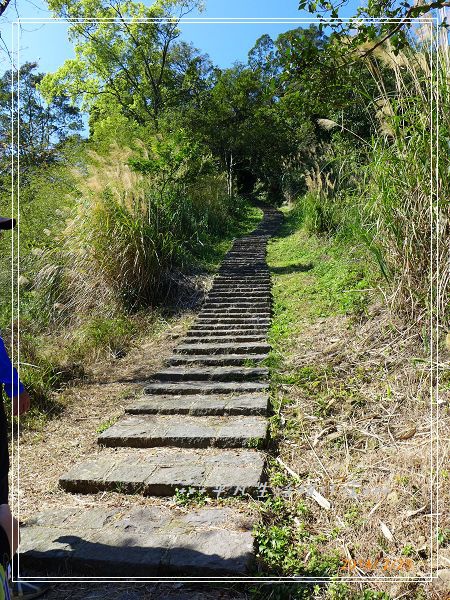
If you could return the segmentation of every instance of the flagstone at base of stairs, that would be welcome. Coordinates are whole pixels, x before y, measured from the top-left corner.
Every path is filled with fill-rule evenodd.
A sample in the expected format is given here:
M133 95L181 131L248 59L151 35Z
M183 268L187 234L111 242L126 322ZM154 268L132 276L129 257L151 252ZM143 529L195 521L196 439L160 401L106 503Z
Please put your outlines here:
M28 576L62 575L66 577L79 574L85 577L146 577L176 576L245 575L250 567L253 551L252 525L239 511L229 508L206 508L187 511L161 506L106 509L102 507L90 509L76 506L71 508L55 509L41 514L21 528L20 569L26 569Z
M267 415L269 402L269 394L234 394L208 395L195 394L191 395L143 395L133 403L125 407L125 412L131 414L187 414L195 416L220 415Z
M96 493L100 491L116 491L158 496L173 496L178 488L200 490L214 497L233 496L255 493L262 478L265 459L262 453L247 449L232 450L163 448L153 449L105 449L101 454L73 467L59 479L62 488L69 492L78 493Z
M121 446L146 448L158 446L171 446L204 448L209 446L220 448L245 447L249 445L263 445L267 437L268 423L266 418L255 416L221 416L199 417L187 415L127 415L105 431L98 438L99 444L111 447Z

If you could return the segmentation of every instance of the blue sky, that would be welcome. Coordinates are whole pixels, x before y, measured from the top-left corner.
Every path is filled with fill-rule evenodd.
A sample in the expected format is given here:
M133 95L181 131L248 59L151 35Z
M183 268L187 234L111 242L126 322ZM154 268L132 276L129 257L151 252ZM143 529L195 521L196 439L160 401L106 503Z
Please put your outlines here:
M249 50L260 35L267 33L273 37L298 25L294 23L266 23L252 24L245 23L220 24L203 23L199 24L183 23L182 28L182 37L193 44L202 51L208 53L215 64L221 67L227 67L237 60L245 61ZM45 72L56 70L67 58L74 56L72 46L67 39L67 27L65 23L56 21L51 23L42 24L26 22L21 26L20 41L20 62L37 60L41 70ZM261 0L206 0L206 10L201 14L201 18L233 18L275 19L279 18L296 19L311 15L297 10L298 0L277 0L277 3ZM43 0L18 0L17 6L20 17L39 19L51 16ZM1 33L3 38L10 45L10 27L6 26ZM351 0L347 9L347 16L353 15L357 2ZM17 17L13 9L9 9L8 17L10 21Z

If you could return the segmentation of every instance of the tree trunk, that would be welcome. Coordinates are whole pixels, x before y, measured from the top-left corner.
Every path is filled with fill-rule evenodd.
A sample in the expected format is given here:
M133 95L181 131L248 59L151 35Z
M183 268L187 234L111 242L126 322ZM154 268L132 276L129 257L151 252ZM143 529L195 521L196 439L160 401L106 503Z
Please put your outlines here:
M226 161L227 165L227 192L229 197L231 198L233 194L233 166L234 168L233 156L231 152L230 152L229 156Z

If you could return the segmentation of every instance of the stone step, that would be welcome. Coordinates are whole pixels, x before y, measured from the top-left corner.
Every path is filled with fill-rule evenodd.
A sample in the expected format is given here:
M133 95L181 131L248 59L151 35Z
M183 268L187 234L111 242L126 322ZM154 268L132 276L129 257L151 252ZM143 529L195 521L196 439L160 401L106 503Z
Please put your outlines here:
M266 291L262 291L254 290L250 292L242 291L229 291L225 290L215 291L214 289L209 292L208 296L209 298L218 297L234 297L240 298L243 296L249 300L251 299L255 299L267 298L267 299L271 298L271 293Z
M186 338L201 332L209 333L213 335L222 335L220 334L226 335L229 333L234 333L238 332L243 333L249 333L254 332L258 333L261 331L267 331L270 326L270 322L248 323L218 322L215 319L214 323L196 322L186 334Z
M27 574L38 578L47 575L63 577L78 576L94 578L102 577L123 577L129 579L167 576L176 577L246 576L251 568L253 553L252 521L245 517L240 510L229 507L207 507L187 510L164 506L122 506L118 508L83 508L77 505L50 510L37 516L21 528L20 561L21 568L27 569Z
M145 394L171 395L208 394L238 393L241 394L247 393L266 392L269 388L268 382L212 382L192 381L190 382L179 382L175 383L157 382L152 382L146 385L144 389Z
M217 329L204 327L192 327L190 331L187 334L185 339L190 343L192 338L203 337L233 337L234 339L238 339L242 337L253 336L260 336L265 337L268 327L263 325L254 325L251 327L225 327L222 329ZM252 340L244 340L247 341L254 341Z
M171 382L182 381L234 381L248 381L265 379L269 373L268 368L234 366L218 367L196 367L173 366L157 373L152 377L152 381L167 381Z
M267 242L263 240L256 246L250 247L252 246L240 247L232 248L230 252L225 255L224 260L233 261L239 262L243 260L251 260L255 264L266 265L266 258L267 254L266 249Z
M220 287L247 288L246 289L254 287L260 289L271 289L271 281L259 281L255 280L243 281L238 281L235 279L227 281L213 281L213 288Z
M210 304L227 304L241 306L251 305L252 306L271 306L273 299L272 295L270 293L258 294L255 296L254 292L245 294L226 293L224 294L215 292L211 290L206 297L203 306Z
M232 277L241 276L255 276L270 275L270 272L268 268L254 268L238 266L234 267L227 265L219 269L218 274L223 275L234 276Z
M213 355L232 354L237 352L253 354L258 353L268 353L271 348L269 344L263 342L245 343L205 343L195 344L187 343L187 340L174 349L175 354L184 354L188 355L192 354L201 355L205 354L208 355L215 354Z
M235 302L226 300L220 301L207 301L203 304L202 311L206 309L213 310L217 309L224 310L228 309L241 310L243 311L248 310L257 310L266 311L270 313L272 312L271 305L270 301L250 302L245 301L247 300L239 301Z
M257 291L270 291L272 287L271 282L259 282L257 281L239 282L231 280L230 281L218 282L214 282L212 286L212 290L218 289L243 290L248 291L254 289Z
M230 332L229 334L215 335L201 335L191 336L185 340L190 344L196 344L198 343L203 344L207 339L207 342L212 344L252 342L261 342L265 341L267 336L266 333L256 334L245 334L241 332L237 334Z
M271 311L269 307L263 308L229 306L231 307L212 308L208 307L204 307L199 314L199 316L204 316L211 315L216 316L219 318L222 316L239 315L243 315L253 317L259 317L269 319L271 316Z
M236 258L230 259L225 259L219 269L219 273L231 267L244 267L253 273L256 272L266 273L269 269L266 262L265 258L261 258L257 260L252 259L254 258L244 256L240 261Z
M222 275L226 275L234 279L235 280L242 276L246 275L245 276L253 275L255 274L250 271L244 271L241 269L236 269L227 269L227 271L219 272Z
M250 258L251 259L240 260L242 261L232 260L224 260L221 267L221 273L228 268L237 269L260 269L267 268L265 261L256 261Z
M229 292L217 293L215 292L207 295L207 302L210 303L226 302L227 303L238 304L245 301L246 303L251 302L265 302L268 306L272 306L272 296L268 294L259 294L251 293L253 294L235 293L234 292L228 293Z
M271 312L267 310L263 312L255 311L251 311L251 309L244 310L242 309L234 308L232 309L204 309L199 313L199 317L206 318L211 318L220 319L233 317L240 318L261 318L269 321L270 324L271 320Z
M173 356L168 360L168 364L175 366L180 365L187 365L194 364L210 366L223 366L228 365L245 366L248 361L255 363L259 363L267 358L268 354L233 354L211 355L199 354L201 355L194 355L179 355Z
M236 263L230 264L224 263L218 272L220 274L224 274L229 271L234 275L234 281L237 281L236 275L244 275L257 275L261 274L263 275L267 273L270 274L270 271L264 272L256 271L258 272L253 271L253 261L249 261L246 263ZM268 281L261 282L261 284L268 284ZM256 280L254 278L253 282Z
M259 257L263 259L266 254L266 243L256 242L258 243L242 244L244 245L238 244L235 246L233 245L230 249L225 255L225 257L234 258L238 260L245 256L252 256Z
M125 412L129 414L188 414L197 416L220 415L267 415L269 402L269 397L268 393L238 394L230 393L226 394L214 394L204 395L200 394L188 395L143 395L133 403L125 407Z
M262 327L269 327L271 323L271 317L256 317L252 314L243 315L238 316L234 314L218 316L217 317L205 315L200 315L191 327L190 332L193 328L204 329L222 329L233 328L250 329Z
M221 285L213 285L211 289L210 289L208 293L212 293L214 291L234 291L237 289L244 290L250 292L253 290L271 292L273 286L260 286L252 284L248 288L244 287L234 286L225 284Z
M266 264L266 253L264 252L253 253L248 251L238 250L232 253L229 253L226 255L222 264L240 264L244 263L250 265L261 265L261 266Z
M240 265L244 264L248 266L266 266L266 258L265 254L253 254L249 252L242 251L238 251L232 255L226 255L222 264L225 265Z
M238 303L244 302L263 303L272 304L272 295L268 293L263 293L253 292L249 293L233 292L219 292L211 291L207 297L207 301L211 303L217 302Z
M265 292L270 293L272 289L272 285L268 286L264 285L265 286L260 286L257 284L252 284L247 287L245 286L235 286L226 284L220 285L216 285L214 284L208 293L211 293L215 291L237 291L235 290L246 291L248 294L254 290L258 292Z
M241 250L237 250L232 254L226 254L222 263L223 264L231 263L234 264L238 264L243 263L250 264L254 266L266 266L265 252L261 251L257 252Z
M210 292L215 291L229 291L229 292L233 291L246 292L246 293L255 291L260 292L270 292L272 287L273 286L267 285L259 285L255 284L245 285L238 285L218 284L214 284L210 291Z
M262 281L256 280L240 281L236 279L230 279L232 280L224 281L218 280L214 280L213 285L214 287L219 286L224 287L224 286L240 288L247 288L256 287L264 289L270 289L271 285L271 280L264 280Z
M189 331L192 334L196 335L202 332L208 332L214 336L217 332L224 331L228 333L235 333L242 332L246 333L253 332L257 333L266 332L270 326L270 322L245 323L235 323L215 320L211 323L200 321L193 325Z
M96 493L100 491L118 491L122 493L158 496L173 496L178 488L200 490L214 497L214 490L220 490L220 496L243 495L242 490L250 494L255 493L262 478L265 459L263 453L245 449L230 450L169 448L129 449L121 448L116 450L105 450L95 457L73 467L59 479L59 483L64 490L73 493Z
M216 333L225 332L225 334L232 333L246 333L250 332L255 333L267 333L270 324L247 324L243 323L237 324L227 323L211 324L197 323L190 328L189 333L186 337L197 336L195 335L206 333L209 335L215 335Z
M271 284L271 278L269 270L268 273L259 275L252 274L251 276L245 275L241 277L235 277L225 278L221 275L217 274L213 281L213 285L219 283L226 284L245 285L256 284L266 286ZM234 265L236 268L238 267L242 269L243 265Z
M211 325L215 324L220 325L251 325L255 324L260 325L270 325L271 319L266 317L256 317L252 315L249 315L241 317L233 316L234 315L229 316L213 317L200 315L197 319L196 322L197 325Z
M221 275L217 275L214 279L214 283L222 283L245 284L252 284L254 283L264 285L271 285L271 279L270 275L252 276L244 277L246 276L240 277L227 276Z
M246 298L240 298L236 299L223 297L225 298L210 299L206 299L203 305L203 308L218 307L245 307L260 308L271 309L272 301L272 297L254 299L250 300Z
M222 448L246 447L250 444L261 446L265 443L268 430L268 423L266 418L258 416L211 416L199 417L188 415L126 415L97 437L99 444L110 447L137 447L146 448L160 446L169 446L197 448L213 447Z

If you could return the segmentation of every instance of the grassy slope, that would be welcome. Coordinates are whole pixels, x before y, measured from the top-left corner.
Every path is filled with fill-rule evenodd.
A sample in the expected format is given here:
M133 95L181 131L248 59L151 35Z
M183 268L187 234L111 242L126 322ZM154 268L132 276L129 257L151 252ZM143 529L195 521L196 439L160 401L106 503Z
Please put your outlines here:
M268 257L274 280L274 319L271 331L272 352L268 362L272 369L273 395L272 452L299 475L298 481L272 458L269 475L270 485L275 491L262 506L257 542L261 573L337 579L327 586L283 586L273 598L390 599L409 588L413 599L433 597L432 592L419 586L401 587L389 584L349 586L337 580L342 576L415 576L427 571L429 527L426 518L400 526L397 514L404 508L415 510L426 504L427 484L418 467L427 470L427 452L419 448L416 430L410 438L411 420L417 424L427 419L426 383L412 388L423 375L411 362L411 352L418 356L420 349L399 341L399 332L374 301L378 270L366 259L342 243L308 234L288 213L282 232L270 243ZM306 493L297 493L300 482L311 485L331 502L331 510L325 510ZM380 530L380 516L396 534L394 542L388 541ZM361 562L349 571L342 570L347 558ZM393 422L381 412L385 408L397 417ZM286 486L294 492L286 498ZM448 538L444 535L443 546L448 547Z

